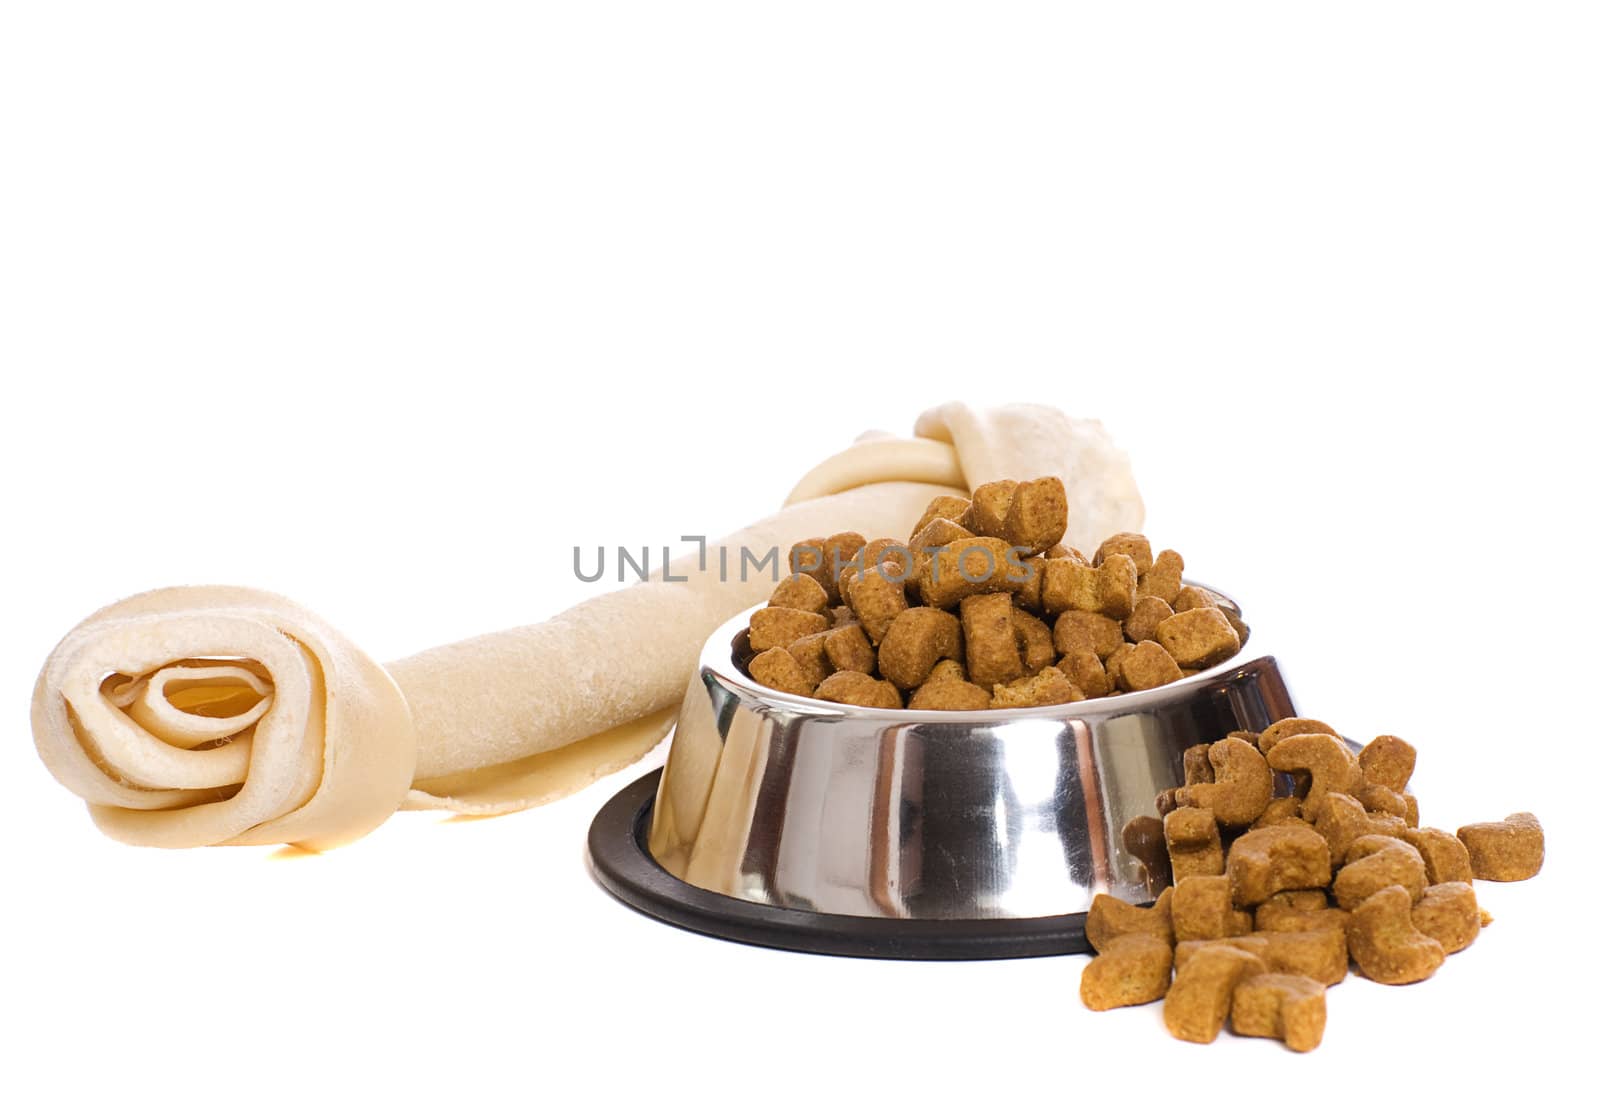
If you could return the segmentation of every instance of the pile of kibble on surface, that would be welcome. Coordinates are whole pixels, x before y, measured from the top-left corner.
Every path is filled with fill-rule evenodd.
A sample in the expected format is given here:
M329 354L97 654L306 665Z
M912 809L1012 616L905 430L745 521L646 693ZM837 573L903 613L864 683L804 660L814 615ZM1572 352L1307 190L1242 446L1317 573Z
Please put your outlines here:
M1068 502L1060 479L1047 477L1024 482L998 481L979 486L969 499L937 497L906 540L867 540L853 532L795 543L789 555L790 572L748 626L750 676L773 689L829 701L875 707L956 710L1043 706L1154 688L1224 661L1236 654L1249 634L1233 604L1183 580L1183 559L1170 549L1154 555L1146 537L1126 532L1107 539L1091 560L1060 543L1067 526Z
M1521 881L1537 874L1545 854L1542 828L1531 813L1448 831L1420 826L1417 801L1407 790L1417 752L1402 739L1384 734L1354 753L1331 727L1315 720L1291 717L1256 735L1241 731L1184 753L1185 784L1157 798L1158 817L1138 817L1123 830L1123 848L1141 862L1151 882L1171 881L1152 908L1138 906L1097 894L1086 919L1086 936L1098 954L1082 972L1080 998L1094 1011L1164 1000L1166 1028L1179 1039L1209 1044L1228 1021L1234 1034L1282 1039L1291 1050L1306 1052L1320 1044L1326 1019L1325 989L1344 980L1351 963L1367 978L1382 984L1408 984L1429 978L1453 954L1471 945L1491 918L1478 907L1472 881ZM1293 775L1294 794L1274 795L1278 774Z

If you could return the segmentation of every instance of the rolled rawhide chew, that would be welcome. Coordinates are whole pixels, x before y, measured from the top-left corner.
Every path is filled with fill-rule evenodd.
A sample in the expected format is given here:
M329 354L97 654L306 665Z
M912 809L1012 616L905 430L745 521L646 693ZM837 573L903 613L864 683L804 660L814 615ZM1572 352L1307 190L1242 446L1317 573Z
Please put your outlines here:
M58 781L86 800L95 823L109 836L133 844L173 847L236 843L299 843L318 848L348 842L377 826L399 806L415 773L416 737L407 703L391 676L342 635L299 605L265 591L200 585L153 591L122 600L82 621L58 644L37 680L32 706L33 735L41 757Z
M39 753L58 780L84 798L101 830L123 842L164 847L285 842L318 850L365 835L401 806L489 815L529 807L569 794L641 758L667 732L705 637L725 619L770 592L776 572L736 579L741 548L761 557L792 536L843 521L875 526L907 522L943 490L922 484L883 483L788 508L718 543L735 558L725 582L715 561L598 596L544 622L437 648L381 667L326 622L288 599L262 591L230 587L182 587L139 594L98 612L74 629L48 658L35 690L32 722Z
M700 570L694 564L588 600L545 622L453 643L381 667L317 615L275 594L233 587L184 587L138 594L90 616L62 640L41 671L34 697L33 728L39 755L58 780L85 800L101 830L124 842L161 847L287 843L318 850L357 839L401 806L491 815L533 806L571 793L642 758L669 729L705 639L720 623L771 594L778 569L739 570L744 551L756 557L848 527L870 541L904 530L938 497L964 497L965 487L937 484L958 477L926 454L901 477L875 477L889 469L879 461L836 492L829 487L707 548L733 557L725 574L715 559ZM954 452L961 481L979 476L968 464L990 438L1032 439L1028 475L1058 474L1071 492L1079 480L1062 472L1062 448L1040 436L1042 417L1056 417L1058 434L1075 424L1049 409L1024 406L956 422ZM1135 493L1116 530L1136 530L1142 511Z

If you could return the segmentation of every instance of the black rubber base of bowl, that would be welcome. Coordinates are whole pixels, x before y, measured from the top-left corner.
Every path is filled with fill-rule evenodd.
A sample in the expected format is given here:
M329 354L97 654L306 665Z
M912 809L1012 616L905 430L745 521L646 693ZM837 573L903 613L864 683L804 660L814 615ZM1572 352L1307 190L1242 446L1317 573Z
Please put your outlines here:
M933 960L999 959L1086 953L1089 949L1084 934L1084 914L1031 918L938 920L838 916L771 906L729 897L687 884L665 871L648 852L647 837L660 769L638 779L614 796L595 817L587 839L596 877L607 890L630 907L666 923L721 939L800 952L855 957Z

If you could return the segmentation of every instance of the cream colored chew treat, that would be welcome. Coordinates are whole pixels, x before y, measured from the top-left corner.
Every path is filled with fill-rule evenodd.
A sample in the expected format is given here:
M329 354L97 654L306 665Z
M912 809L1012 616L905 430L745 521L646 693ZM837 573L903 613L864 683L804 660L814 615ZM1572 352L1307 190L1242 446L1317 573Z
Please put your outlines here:
M1075 470L1127 469L1100 429L1044 408L1021 405L981 416L955 404L923 416L948 416L918 439L866 441L809 476L810 496L718 543L731 556L727 581L715 563L659 577L584 602L548 621L431 650L382 668L315 615L279 596L236 587L189 587L150 592L107 607L75 628L50 655L35 690L32 725L39 753L55 777L85 800L101 829L124 842L156 846L288 843L319 850L369 832L400 805L485 814L516 810L566 795L639 759L668 731L704 640L723 621L772 593L771 567L737 573L742 549L756 557L847 528L871 539L891 536L918 519L933 497L958 495L992 468L1061 476L1069 494L1101 492L1104 481ZM1112 487L1133 495L1112 530L1137 528L1141 511L1130 477ZM1084 446L1062 447L1057 441L1076 436Z
M1136 532L1142 527L1144 508L1126 454L1119 450L1099 421L1070 418L1053 408L1037 405L1013 405L982 412L960 403L950 403L926 411L915 424L916 439L866 438L813 470L790 494L790 503L886 479L910 479L973 488L990 481L1055 475L1064 482L1070 511L1064 544L1090 554L1107 538L1121 532Z
M736 578L741 547L758 556L843 522L881 531L914 519L940 489L923 484L882 483L790 507L718 543L730 550L730 579L722 582L718 562L680 572L686 582L651 580L591 599L545 622L434 649L380 668L327 624L292 602L266 592L226 587L175 588L134 596L87 619L58 646L41 674L34 700L34 732L41 756L58 779L85 799L102 830L128 843L169 847L232 843L293 843L314 849L335 846L368 832L401 805L485 814L533 806L574 791L637 760L665 735L705 637L721 622L771 592L771 574ZM184 692L173 668L207 671ZM219 719L195 708L208 699L227 715ZM229 737L228 745L198 751L191 746Z
M188 587L146 592L109 606L79 624L53 651L37 681L32 708L33 733L41 757L57 779L87 802L95 822L110 836L128 843L172 847L233 843L304 843L317 848L354 840L389 817L405 794L415 769L416 739L406 701L384 670L320 619L286 599L261 591L224 587ZM192 749L211 740L226 742L210 749Z

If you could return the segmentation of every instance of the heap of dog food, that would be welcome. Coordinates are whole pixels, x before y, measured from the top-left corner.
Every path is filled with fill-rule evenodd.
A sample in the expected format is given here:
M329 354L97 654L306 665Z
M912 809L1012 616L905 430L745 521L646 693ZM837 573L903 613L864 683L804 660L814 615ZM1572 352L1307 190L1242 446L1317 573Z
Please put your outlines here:
M1397 736L1379 736L1355 754L1328 724L1296 717L1280 721L1257 736L1243 731L1185 752L1185 784L1158 797L1159 818L1141 816L1124 829L1124 847L1142 861L1151 881L1172 881L1150 909L1098 894L1087 917L1086 936L1098 954L1083 971L1079 994L1094 1011L1149 1003L1165 997L1164 1021L1175 1038L1202 1043L1214 1041L1227 1019L1237 1035L1281 1038L1292 1051L1307 1051L1319 1045L1326 1020L1325 988L1344 979L1350 962L1376 983L1407 984L1429 978L1451 954L1468 947L1491 918L1478 908L1472 880L1521 881L1538 873L1544 858L1544 834L1535 816L1521 812L1501 822L1467 825L1454 833L1419 826L1417 799L1406 791L1417 752ZM1294 775L1293 795L1275 795L1275 774Z
M781 691L847 704L894 708L968 710L1059 704L1157 687L1224 661L1238 652L1249 633L1232 604L1183 581L1183 558L1173 550L1154 555L1146 537L1124 532L1106 540L1091 560L1060 543L1069 518L1066 494L1058 477L998 482L978 486L970 500L945 496L933 500L907 540L865 539L853 531L797 543L789 554L791 574L750 620L748 673L758 682Z

